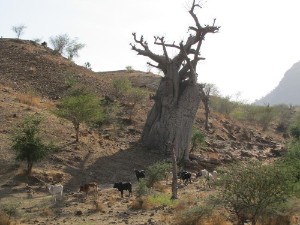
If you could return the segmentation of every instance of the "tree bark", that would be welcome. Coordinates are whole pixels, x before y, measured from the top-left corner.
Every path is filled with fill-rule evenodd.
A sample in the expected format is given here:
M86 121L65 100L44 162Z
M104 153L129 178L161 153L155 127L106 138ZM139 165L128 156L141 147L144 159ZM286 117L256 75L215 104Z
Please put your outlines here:
M173 82L171 78L166 77L161 79L161 82L155 97L155 103L148 115L141 138L143 144L152 149L156 149L164 153L169 150L166 143L170 142L174 144L175 154L178 159L189 160L190 141L192 136L192 127L196 113L200 103L200 98L199 85L188 82L183 82L179 84L179 88L177 100L176 102L173 89ZM166 152L169 154L172 152Z

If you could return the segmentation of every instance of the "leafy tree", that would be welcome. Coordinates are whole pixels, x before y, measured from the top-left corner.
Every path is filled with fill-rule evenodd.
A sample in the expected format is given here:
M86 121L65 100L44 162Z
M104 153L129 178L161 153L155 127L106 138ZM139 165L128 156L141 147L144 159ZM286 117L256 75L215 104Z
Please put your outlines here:
M25 28L26 30L26 26L24 25L20 25L16 26L13 26L12 29L16 34L17 35L17 39L19 39L24 33Z
M68 59L72 60L74 58L72 57L77 57L79 56L78 51L85 47L85 45L81 43L78 43L78 41L76 38L72 40L69 36L68 34L62 34L52 37L50 37L50 42L53 47L53 50L63 55L66 55Z
M61 34L63 35L58 35L54 37L50 37L50 39L49 40L53 47L53 50L61 54L63 54L63 53L65 49L68 45L70 41L70 37L66 34Z
M12 137L12 149L16 151L16 159L22 161L27 161L27 175L31 174L33 163L37 162L44 158L50 151L54 147L48 143L48 145L43 142L40 136L40 131L39 126L42 120L41 117L35 116L27 116L22 123L16 130Z
M240 163L234 164L220 177L221 179L216 183L220 189L220 197L221 201L229 211L234 213L238 220L238 225L243 225L246 220L250 220L252 225L255 225L260 217L266 214L274 208L285 202L292 193L292 184L293 178L290 172L277 164L271 165L264 165L259 162L251 162L247 164Z
M100 103L97 97L89 93L85 93L81 91L74 91L71 95L63 98L59 101L57 109L55 112L57 115L61 117L71 121L74 127L76 136L76 142L80 141L79 140L79 130L80 126L83 122L87 123L100 122L103 118L102 106L101 108Z
M81 43L80 42L79 44L77 39L75 39L69 42L67 48L66 46L66 51L68 59L73 60L74 57L78 57L79 56L78 51L85 47L85 45Z

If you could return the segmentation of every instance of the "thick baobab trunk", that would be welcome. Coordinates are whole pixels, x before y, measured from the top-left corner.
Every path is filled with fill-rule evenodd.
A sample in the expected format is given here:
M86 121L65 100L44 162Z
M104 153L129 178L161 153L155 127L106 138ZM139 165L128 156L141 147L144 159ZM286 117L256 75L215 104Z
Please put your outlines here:
M188 160L189 158L190 143L192 135L192 128L197 110L200 102L200 98L199 85L188 82L184 82L179 85L178 97L174 95L173 80L169 76L161 79L160 85L154 98L155 99L155 103L148 116L142 135L142 141L145 146L165 152L169 150L166 143L170 142L174 144L175 154L178 159L183 159Z
M164 37L155 36L154 44L162 47L163 54L156 54L150 50L148 43L142 35L139 39L134 32L132 35L136 44L131 43L132 49L140 55L148 57L158 65L148 62L148 64L161 70L164 74L159 87L154 97L155 103L148 116L142 135L141 139L144 145L150 148L156 149L171 154L167 143L172 143L176 157L179 161L183 159L189 160L190 143L192 135L192 127L197 110L201 99L200 86L197 82L197 72L196 74L197 64L200 60L204 60L200 53L201 46L206 34L218 32L219 27L214 25L216 20L214 18L212 26L206 25L202 26L194 12L195 8L201 8L200 4L193 0L189 12L195 22L195 26L189 26L189 30L194 34L190 34L186 41L182 41L178 44L166 43ZM178 54L170 59L167 48L177 49Z

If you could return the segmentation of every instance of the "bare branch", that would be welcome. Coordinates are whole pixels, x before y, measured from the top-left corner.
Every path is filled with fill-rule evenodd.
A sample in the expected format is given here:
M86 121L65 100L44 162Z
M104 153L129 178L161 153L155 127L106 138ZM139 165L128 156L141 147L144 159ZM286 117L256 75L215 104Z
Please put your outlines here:
M162 65L166 65L166 61L164 56L159 55L155 54L149 49L148 44L147 42L143 40L143 36L141 36L139 40L138 38L137 40L136 33L132 33L135 42L143 47L143 49L138 48L135 44L130 43L130 45L132 48L132 50L136 51L138 54L139 55L147 56L148 57L162 66ZM162 69L164 68L159 68Z
M147 65L149 65L155 68L156 68L160 69L158 65L151 64L150 62L147 62Z
M162 37L154 36L155 41L154 44L162 45L163 49L164 55L166 58L166 60L170 60L168 56L168 54L166 49L165 40L164 42L164 37ZM159 40L160 42L157 41Z

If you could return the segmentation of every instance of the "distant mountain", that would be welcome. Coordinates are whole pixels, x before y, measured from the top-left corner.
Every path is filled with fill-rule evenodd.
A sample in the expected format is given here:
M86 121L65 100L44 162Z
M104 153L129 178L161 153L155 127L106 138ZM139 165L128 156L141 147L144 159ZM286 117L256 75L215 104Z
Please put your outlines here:
M284 104L289 105L300 105L300 93L299 95L300 89L300 61L296 63L284 74L284 76L282 79L279 83L277 87L264 97L254 103L254 104L259 105L269 104L272 105Z

